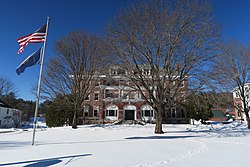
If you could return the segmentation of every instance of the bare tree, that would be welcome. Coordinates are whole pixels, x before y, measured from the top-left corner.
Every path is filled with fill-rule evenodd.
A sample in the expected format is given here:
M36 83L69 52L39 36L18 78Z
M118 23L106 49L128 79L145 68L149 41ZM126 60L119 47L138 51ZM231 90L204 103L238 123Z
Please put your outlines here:
M250 128L249 110L250 104L249 92L246 89L246 84L250 82L250 49L242 44L233 40L221 45L221 55L214 60L213 69L213 75L210 75L213 77L214 85L217 85L217 87L223 89L223 90L234 91L238 94L241 101L243 105L236 105L235 107L239 110L245 113L247 120L248 124L248 128Z
M2 97L5 96L11 93L11 92L16 93L16 89L14 84L12 82L5 78L0 76L0 98L4 98Z
M63 95L67 101L64 101L74 109L74 115L72 124L72 128L77 128L78 113L83 110L83 102L90 93L92 88L95 84L90 82L94 81L92 77L97 77L97 73L105 62L104 59L102 47L103 43L103 40L93 35L89 35L82 31L79 31L71 33L67 36L62 39L57 41L55 49L57 54L57 56L49 61L46 71L46 75L43 79L43 92L51 97L55 97L59 95Z
M117 63L121 65L128 73L128 77L134 82L135 89L139 90L148 104L153 107L156 115L156 122L155 133L163 133L162 126L162 115L165 110L171 106L175 105L181 101L172 100L179 94L183 81L189 77L189 87L198 90L201 86L201 80L197 80L201 73L205 63L214 56L215 50L219 35L218 26L214 23L211 10L211 6L207 1L193 0L183 0L169 1L153 0L151 1L138 1L119 13L111 22L108 28L109 36L109 40L112 46L113 54L118 57ZM150 75L145 75L145 69L150 70ZM190 81L195 81L196 85L192 85ZM144 95L146 90L148 96Z

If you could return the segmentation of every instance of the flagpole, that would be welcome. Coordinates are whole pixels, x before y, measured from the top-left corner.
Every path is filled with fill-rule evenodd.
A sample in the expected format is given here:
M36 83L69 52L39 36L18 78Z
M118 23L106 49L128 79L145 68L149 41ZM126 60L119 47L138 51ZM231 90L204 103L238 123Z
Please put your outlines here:
M33 132L32 142L32 146L34 146L35 134L37 119L38 107L39 103L40 93L41 81L43 68L44 60L44 56L46 44L47 38L48 29L49 21L49 17L47 17L47 23L46 30L45 39L42 51L42 56L40 68L40 72L39 77L37 91L37 97L35 111L34 117Z

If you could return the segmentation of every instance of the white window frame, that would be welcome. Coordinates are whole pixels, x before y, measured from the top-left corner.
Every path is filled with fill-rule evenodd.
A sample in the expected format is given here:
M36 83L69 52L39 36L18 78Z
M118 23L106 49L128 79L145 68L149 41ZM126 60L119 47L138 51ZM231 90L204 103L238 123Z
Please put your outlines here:
M117 110L113 109L108 109L110 110L106 109L105 112L105 116L108 117L117 117ZM110 115L110 111L114 111L114 115Z
M153 117L153 110L142 110L142 117ZM149 116L146 116L145 113L147 111L149 111Z
M153 119L154 115L154 111L152 107L147 105L145 105L141 107L142 115L142 117L152 117ZM150 116L145 116L145 111L150 111Z

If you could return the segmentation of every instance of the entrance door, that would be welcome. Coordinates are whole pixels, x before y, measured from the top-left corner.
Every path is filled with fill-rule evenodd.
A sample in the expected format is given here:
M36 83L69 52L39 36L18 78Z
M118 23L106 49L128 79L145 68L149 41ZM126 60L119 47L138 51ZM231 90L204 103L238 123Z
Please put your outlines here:
M125 110L125 120L134 120L135 116L135 110Z

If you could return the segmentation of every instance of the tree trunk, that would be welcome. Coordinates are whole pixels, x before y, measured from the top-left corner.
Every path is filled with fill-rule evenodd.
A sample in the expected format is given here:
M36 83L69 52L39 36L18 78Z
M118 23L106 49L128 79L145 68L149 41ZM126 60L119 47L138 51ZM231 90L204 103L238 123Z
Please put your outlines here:
M74 113L72 124L72 128L75 129L77 128L77 112L75 110Z
M246 116L246 120L248 129L250 129L250 121L249 114L249 110L244 110Z
M250 128L250 118L246 118L247 122L247 126L249 130Z
M155 130L155 134L163 134L164 133L162 129L162 112L158 110L156 113L156 121Z
M247 126L248 129L250 129L250 120L249 116L246 116Z

